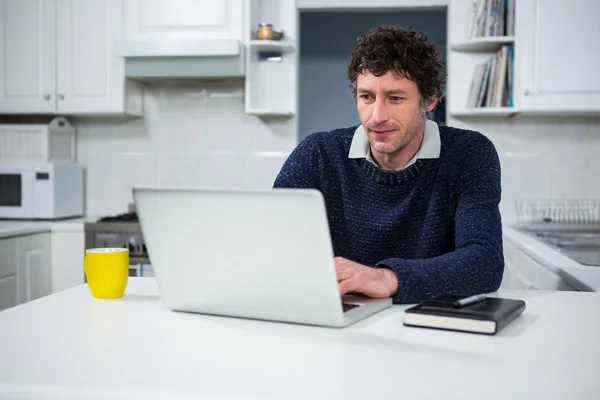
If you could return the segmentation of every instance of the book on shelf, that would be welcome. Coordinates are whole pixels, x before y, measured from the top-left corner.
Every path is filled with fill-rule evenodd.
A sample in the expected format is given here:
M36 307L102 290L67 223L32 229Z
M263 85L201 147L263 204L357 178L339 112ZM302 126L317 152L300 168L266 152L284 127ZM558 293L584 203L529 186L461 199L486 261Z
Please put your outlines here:
M515 28L515 0L472 0L468 30L468 36L471 38L497 36L514 36Z
M469 108L492 107L513 107L513 83L514 45L504 45L493 55L476 65L471 82L466 107Z

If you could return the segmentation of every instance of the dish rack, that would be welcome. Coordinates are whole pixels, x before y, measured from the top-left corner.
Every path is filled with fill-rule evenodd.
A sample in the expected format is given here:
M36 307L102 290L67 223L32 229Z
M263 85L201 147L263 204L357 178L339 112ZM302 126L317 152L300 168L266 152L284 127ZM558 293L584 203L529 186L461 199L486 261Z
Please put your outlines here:
M549 199L547 200L518 200L515 202L518 222L521 225L600 225L600 199L589 199L555 200Z
M25 123L21 122L0 124L0 162L5 163L29 162L34 163L57 162L76 162L76 152L75 129L65 117L55 117L51 120L43 123Z

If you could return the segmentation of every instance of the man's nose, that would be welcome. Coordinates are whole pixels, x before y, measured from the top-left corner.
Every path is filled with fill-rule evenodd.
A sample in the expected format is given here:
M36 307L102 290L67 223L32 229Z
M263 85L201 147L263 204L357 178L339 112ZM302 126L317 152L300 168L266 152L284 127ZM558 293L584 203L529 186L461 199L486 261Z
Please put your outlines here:
M385 122L389 119L389 113L385 101L381 99L377 99L373 104L373 112L369 121L374 124L377 124Z

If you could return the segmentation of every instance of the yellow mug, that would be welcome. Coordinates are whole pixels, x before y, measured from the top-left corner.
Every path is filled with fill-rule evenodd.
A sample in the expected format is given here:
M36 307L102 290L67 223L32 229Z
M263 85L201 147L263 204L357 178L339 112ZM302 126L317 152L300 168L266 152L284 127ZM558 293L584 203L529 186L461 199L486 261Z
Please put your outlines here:
M128 282L129 268L129 250L125 248L96 248L92 249L87 249L84 261L84 269L87 279L88 285L94 297L104 299L119 298L123 296Z

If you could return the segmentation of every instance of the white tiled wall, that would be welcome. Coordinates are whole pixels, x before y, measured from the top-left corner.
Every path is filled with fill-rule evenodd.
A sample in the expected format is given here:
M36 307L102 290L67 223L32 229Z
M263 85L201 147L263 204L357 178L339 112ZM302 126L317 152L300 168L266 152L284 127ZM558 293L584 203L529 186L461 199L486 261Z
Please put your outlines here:
M132 202L131 187L136 184L199 185L269 188L285 159L296 144L295 119L265 120L244 113L243 82L191 84L172 82L148 85L146 89L144 118L118 118L72 119L78 133L78 161L87 168L86 211L88 215L111 215L127 211L127 204Z
M78 159L87 169L87 214L92 215L109 215L124 212L132 201L131 188L135 184L209 185L216 186L270 187L284 160L296 144L295 119L272 120L266 121L244 113L242 83L188 85L174 84L154 84L147 87L145 99L146 116L141 119L121 118L73 119L78 131ZM502 166L503 194L501 209L504 221L509 222L516 220L514 201L520 198L600 198L600 118L575 119L518 118L481 121L449 120L449 124L481 131L492 139L499 153Z
M560 199L593 198L600 199L600 118L571 118L567 119L549 118L529 118L517 117L512 119L500 119L493 121L460 121L452 119L448 121L449 125L478 130L490 138L498 149L502 170L502 194L501 211L504 221L510 223L516 221L515 199Z

